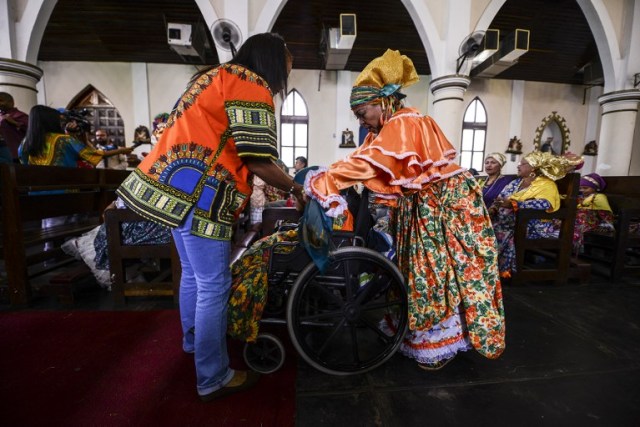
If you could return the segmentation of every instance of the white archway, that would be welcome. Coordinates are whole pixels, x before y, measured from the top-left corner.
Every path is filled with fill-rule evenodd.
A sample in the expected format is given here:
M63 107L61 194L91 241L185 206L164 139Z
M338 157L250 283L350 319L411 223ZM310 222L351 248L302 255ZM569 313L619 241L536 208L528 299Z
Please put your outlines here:
M507 0L491 0L491 3L487 6L478 20L475 27L475 31L486 31L489 27L493 21L495 17L501 8Z
M432 76L439 76L445 73L440 61L438 59L443 56L442 52L443 48L443 44L437 31L436 26L431 13L422 0L401 0L412 19L420 37L426 52L431 71Z
M36 65L40 46L44 32L52 12L58 0L28 0L21 16L21 19L15 23L16 46L15 59Z
M289 0L267 0L267 2L262 9L253 29L250 30L250 35L271 31L281 11Z
M603 70L604 80L604 93L624 88L624 76L622 76L624 67L622 61L615 30L608 12L602 0L576 0L583 12L595 39Z

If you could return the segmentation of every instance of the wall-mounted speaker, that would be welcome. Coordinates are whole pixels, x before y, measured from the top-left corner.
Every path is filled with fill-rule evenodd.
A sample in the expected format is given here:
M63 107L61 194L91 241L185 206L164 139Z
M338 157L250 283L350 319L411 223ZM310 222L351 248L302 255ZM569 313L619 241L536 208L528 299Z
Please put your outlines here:
M171 23L167 23L167 40L170 48L180 55L185 56L199 56L204 62L205 52L205 40L204 29L201 24Z
M184 46L191 46L192 34L192 27L190 24L172 23L167 23L167 39L169 45Z
M344 13L339 15L340 21L340 37L347 36L357 36L356 19L356 14Z

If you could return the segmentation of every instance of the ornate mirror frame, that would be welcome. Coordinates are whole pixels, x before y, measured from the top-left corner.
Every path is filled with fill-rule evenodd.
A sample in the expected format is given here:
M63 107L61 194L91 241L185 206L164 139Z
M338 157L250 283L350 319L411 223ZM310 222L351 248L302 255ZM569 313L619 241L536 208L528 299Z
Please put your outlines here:
M555 154L563 154L569 151L569 147L571 142L570 137L570 131L566 124L566 120L555 111L553 111L550 115L544 118L541 123L536 129L533 143L535 151L541 151L543 143L542 139L544 132L550 124L555 124L559 130L561 139L561 152Z

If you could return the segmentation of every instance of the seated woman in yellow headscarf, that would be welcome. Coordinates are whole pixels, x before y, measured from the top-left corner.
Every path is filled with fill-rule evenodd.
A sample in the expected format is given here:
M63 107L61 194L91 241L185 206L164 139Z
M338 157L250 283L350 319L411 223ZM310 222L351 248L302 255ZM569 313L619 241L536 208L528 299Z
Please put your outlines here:
M614 227L613 224L614 216L606 195L600 192L606 187L606 181L598 174L592 173L581 177L580 182L580 195L578 198L578 207L574 229L573 244L574 252L578 254L582 246L585 232L597 230L602 230L613 231Z
M518 177L504 188L489 210L498 243L500 276L508 279L515 270L515 248L514 239L516 215L516 211L523 208L544 210L550 213L560 209L560 196L555 181L563 177L584 161L580 158L556 156L550 153L537 151L524 156L517 168ZM557 236L558 230L554 222L545 220L530 220L527 229L527 235L531 238L545 238Z
M344 160L308 175L305 182L306 194L320 203L331 217L340 214L347 205L339 193L342 189L360 182L376 195L376 202L390 206L390 224L397 254L398 265L408 288L408 317L409 331L400 348L401 353L416 360L422 369L440 369L459 352L474 349L487 358L497 358L504 350L505 327L501 287L498 275L495 238L483 200L481 188L471 174L454 162L456 151L435 122L415 109L404 107L402 100L405 96L399 90L418 81L418 76L411 60L397 51L387 50L383 56L375 59L359 74L351 93L351 108L359 122L369 132L363 144ZM386 326L393 330L396 324L387 318Z

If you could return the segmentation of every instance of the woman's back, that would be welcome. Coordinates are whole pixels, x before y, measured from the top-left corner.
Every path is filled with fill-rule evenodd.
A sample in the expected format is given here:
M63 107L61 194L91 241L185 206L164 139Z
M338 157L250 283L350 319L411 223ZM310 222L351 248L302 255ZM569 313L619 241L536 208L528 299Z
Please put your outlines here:
M58 133L47 133L44 138L44 142L41 153L37 155L30 155L25 148L23 143L20 148L20 158L22 163L33 165L43 165L67 167L78 167L78 160L84 160L95 166L103 158L99 153L75 138L69 135Z

